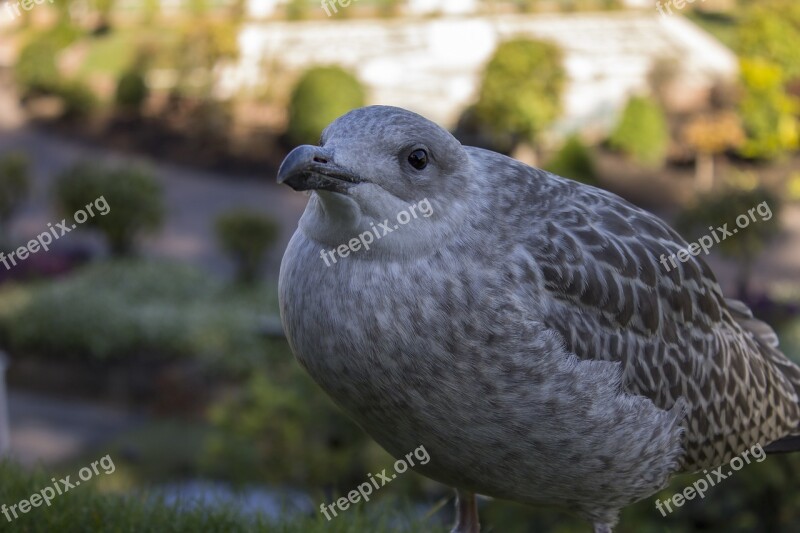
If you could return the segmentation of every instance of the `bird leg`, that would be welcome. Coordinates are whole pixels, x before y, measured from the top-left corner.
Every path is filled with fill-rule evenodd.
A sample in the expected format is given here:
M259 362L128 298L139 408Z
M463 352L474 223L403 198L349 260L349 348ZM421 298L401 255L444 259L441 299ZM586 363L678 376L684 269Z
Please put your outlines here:
M480 533L480 529L479 518L476 499L474 494L469 492L463 491L457 489L456 506L456 523L454 528L450 533Z

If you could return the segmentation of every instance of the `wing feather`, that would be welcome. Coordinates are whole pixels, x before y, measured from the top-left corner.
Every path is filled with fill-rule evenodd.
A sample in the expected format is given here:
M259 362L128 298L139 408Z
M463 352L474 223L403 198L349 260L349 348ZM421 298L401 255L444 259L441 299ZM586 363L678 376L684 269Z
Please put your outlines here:
M526 200L531 212L520 215L520 226L533 215L543 222L543 230L521 232L523 245L541 274L530 278L521 291L530 296L531 309L543 315L544 322L563 336L570 350L582 358L621 361L627 390L650 398L659 408L670 410L681 397L687 401L685 470L695 470L723 463L756 443L765 446L796 431L800 423L800 369L777 350L777 338L769 326L756 320L744 303L725 299L711 269L698 257L665 266L661 259L688 248L686 242L663 221L611 194L536 170Z

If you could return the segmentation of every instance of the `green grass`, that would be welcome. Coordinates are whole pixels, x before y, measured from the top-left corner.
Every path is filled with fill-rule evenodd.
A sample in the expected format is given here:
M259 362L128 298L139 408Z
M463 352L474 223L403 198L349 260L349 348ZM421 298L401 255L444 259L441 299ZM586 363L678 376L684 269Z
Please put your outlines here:
M446 529L429 522L407 520L405 525L399 525L398 520L367 515L363 505L349 510L329 522L320 514L280 522L242 517L231 511L207 508L188 510L181 510L148 496L128 496L99 492L89 482L53 499L49 507L42 505L12 521L11 531L30 533L80 533L93 532L113 533L151 531L176 533L217 532L232 533L247 532L310 533L322 532L337 533L360 533L364 531L387 533L396 531L442 533ZM40 472L29 473L8 462L0 462L0 505L12 505L52 485L51 474ZM0 513L0 531L8 531L8 521Z

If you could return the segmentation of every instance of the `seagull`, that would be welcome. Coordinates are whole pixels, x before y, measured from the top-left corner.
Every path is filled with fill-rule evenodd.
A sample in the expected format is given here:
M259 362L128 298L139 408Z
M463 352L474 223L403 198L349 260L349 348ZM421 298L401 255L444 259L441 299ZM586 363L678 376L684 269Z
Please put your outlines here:
M675 475L722 465L752 446L761 445L768 451L800 451L800 368L779 351L776 334L741 302L725 298L710 268L695 255L667 271L657 259L687 248L686 242L662 220L608 192L566 179L487 150L465 146L444 129L414 112L387 106L372 106L351 111L326 128L318 146L299 146L289 154L279 169L278 182L309 194L308 204L281 262L279 293L282 322L294 356L320 387L376 441L397 459L423 444L431 460L413 469L456 490L456 533L480 532L475 494L574 512L591 522L596 533L611 533L622 507L655 494ZM398 215L423 201L430 202L431 214L397 225ZM369 231L378 236L367 249L352 242Z

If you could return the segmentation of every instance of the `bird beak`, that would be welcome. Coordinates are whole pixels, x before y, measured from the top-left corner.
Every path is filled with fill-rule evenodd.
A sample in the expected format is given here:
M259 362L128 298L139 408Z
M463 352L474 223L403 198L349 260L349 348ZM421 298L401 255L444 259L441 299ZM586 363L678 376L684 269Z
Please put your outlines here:
M330 154L320 147L307 145L303 145L296 148L286 157L280 167L277 180L279 184L285 184L297 191L316 190L325 190L345 194L354 185L360 183L358 177L334 163Z

